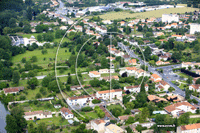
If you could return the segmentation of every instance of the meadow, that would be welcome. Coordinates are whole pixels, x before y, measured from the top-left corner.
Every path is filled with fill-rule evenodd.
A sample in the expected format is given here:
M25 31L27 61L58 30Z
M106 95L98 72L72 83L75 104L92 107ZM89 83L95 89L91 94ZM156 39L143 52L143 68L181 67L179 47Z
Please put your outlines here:
M182 13L189 12L197 10L196 8L187 7L183 7L181 8L175 8L165 9L150 11L146 12L134 13L130 13L130 11L126 11L116 12L111 12L101 15L99 15L99 17L105 20L123 19L134 18L143 19L147 18L156 17L154 18L162 17L162 14L178 13Z

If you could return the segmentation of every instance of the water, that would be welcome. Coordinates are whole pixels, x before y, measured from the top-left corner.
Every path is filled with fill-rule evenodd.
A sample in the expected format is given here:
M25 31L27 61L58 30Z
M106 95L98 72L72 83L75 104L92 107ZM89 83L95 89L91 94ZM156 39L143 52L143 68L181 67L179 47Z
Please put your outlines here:
M1 100L0 102L0 133L6 133L5 127L6 125L6 115L10 113L9 112L4 106L5 105L1 103Z

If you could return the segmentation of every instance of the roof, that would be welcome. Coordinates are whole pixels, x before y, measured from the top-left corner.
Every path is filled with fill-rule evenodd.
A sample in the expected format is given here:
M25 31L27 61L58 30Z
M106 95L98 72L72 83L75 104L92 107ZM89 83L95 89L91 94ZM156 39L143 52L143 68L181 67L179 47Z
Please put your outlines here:
M95 75L99 75L101 74L97 71L92 71L88 72L91 73Z
M185 125L181 126L181 130L187 130L196 129L200 128L200 123L196 123L196 124Z
M160 83L165 86L165 85L169 85L168 84L166 81L162 80L161 79Z
M129 60L129 63L136 63L137 62L136 59L133 59Z
M171 37L182 37L182 35L171 35Z
M167 112L171 112L177 109L177 107L184 105L186 106L190 106L192 110L195 110L196 108L194 106L187 102L179 102L168 106L164 108Z
M90 98L92 96L88 95L83 95L81 96L70 97L67 99L71 100L82 99L86 98Z
M152 74L151 76L155 79L162 78L156 74Z
M24 87L12 87L10 88L5 88L3 89L4 93L17 92L21 91L19 90L24 90Z
M127 120L130 116L134 117L134 115L126 115L122 116L118 116L119 119L122 120Z
M142 85L135 85L133 86L127 86L126 89L128 89L137 88L141 86ZM145 87L148 87L148 84L145 84Z
M98 125L102 123L105 123L105 121L100 119L96 119L98 120L94 120L92 121Z
M192 85L191 86L195 89L200 89L200 84L194 84Z
M126 67L126 70L137 70L137 68L135 67Z
M123 129L114 124L111 124L106 127L107 128L114 133L123 133L125 131Z
M130 55L123 55L124 58L130 58Z
M111 93L118 92L122 92L122 89L114 89L110 90L100 91L96 92L100 94Z
M120 78L117 76L111 76L111 80L112 79L118 80ZM107 77L103 77L104 80L110 80L110 76L105 76Z
M47 115L51 115L52 114L51 111L43 111L45 112L41 111L35 111L31 112L26 112L24 113L26 117L27 116L40 114Z
M60 109L62 113L66 115L71 114L74 114L67 108L64 107ZM67 113L68 114L66 114L66 113Z
M153 101L157 102L164 101L168 101L166 99L158 97L159 96L153 95L149 95L148 97L149 101Z

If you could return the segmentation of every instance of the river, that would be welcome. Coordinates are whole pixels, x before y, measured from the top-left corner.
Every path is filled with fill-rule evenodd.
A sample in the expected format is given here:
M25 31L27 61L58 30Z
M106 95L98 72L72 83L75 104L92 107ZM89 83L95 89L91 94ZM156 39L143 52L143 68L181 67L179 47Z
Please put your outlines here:
M5 108L3 102L2 104L0 100L0 133L6 133L5 127L6 125L6 115L9 114L9 111Z

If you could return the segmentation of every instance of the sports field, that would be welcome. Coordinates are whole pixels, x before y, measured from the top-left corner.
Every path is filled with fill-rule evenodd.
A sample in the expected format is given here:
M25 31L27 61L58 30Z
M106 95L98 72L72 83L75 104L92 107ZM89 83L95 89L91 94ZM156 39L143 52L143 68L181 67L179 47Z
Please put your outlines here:
M130 13L130 11L126 11L116 12L110 12L103 15L99 15L100 17L101 18L105 20L123 19L132 18L136 18L143 19L147 18L156 17L154 18L162 17L162 14L178 13L182 13L189 12L197 10L197 8L186 7L183 7L179 8L174 8L164 9L151 11L138 13Z

